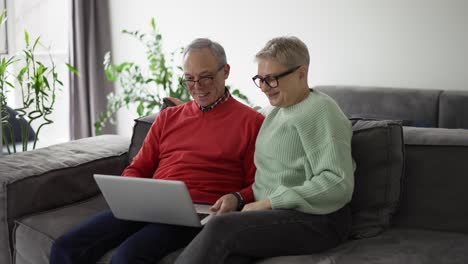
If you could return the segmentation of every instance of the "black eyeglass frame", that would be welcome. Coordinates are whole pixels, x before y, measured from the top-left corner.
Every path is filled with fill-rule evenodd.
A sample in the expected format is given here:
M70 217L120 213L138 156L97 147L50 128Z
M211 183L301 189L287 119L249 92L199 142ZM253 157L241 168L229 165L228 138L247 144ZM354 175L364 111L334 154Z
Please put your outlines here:
M260 88L262 87L260 85L256 83L257 78L258 79L262 82L265 82L270 88L274 88L279 86L279 79L288 75L299 69L302 65L299 65L284 72L274 76L267 76L264 78L259 75L255 75L252 79L256 86ZM273 86L265 79L270 79L272 78L276 81L276 85L274 86Z
M220 66L216 71L212 73L213 75L214 76L210 76L202 77L197 80L186 80L184 77L180 78L180 84L184 87L194 87L197 82L198 82L199 85L201 85L200 82L202 80L214 80L216 74L222 69L223 69L226 64L224 64ZM189 82L193 84L189 85L186 83Z

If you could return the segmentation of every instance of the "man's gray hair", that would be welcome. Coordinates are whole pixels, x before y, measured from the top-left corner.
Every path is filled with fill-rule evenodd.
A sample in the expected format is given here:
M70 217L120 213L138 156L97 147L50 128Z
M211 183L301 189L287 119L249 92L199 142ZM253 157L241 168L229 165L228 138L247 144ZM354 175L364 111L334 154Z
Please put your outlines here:
M197 50L205 48L209 48L214 56L217 58L219 66L225 65L227 64L227 60L224 48L218 43L206 38L197 38L185 47L183 56L184 60L186 56L190 51Z
M308 49L304 42L302 42L299 38L292 36L288 37L280 37L274 38L267 42L264 48L256 54L256 60L265 59L272 59L276 60L281 64L289 68L295 67L301 65L309 65L310 59Z

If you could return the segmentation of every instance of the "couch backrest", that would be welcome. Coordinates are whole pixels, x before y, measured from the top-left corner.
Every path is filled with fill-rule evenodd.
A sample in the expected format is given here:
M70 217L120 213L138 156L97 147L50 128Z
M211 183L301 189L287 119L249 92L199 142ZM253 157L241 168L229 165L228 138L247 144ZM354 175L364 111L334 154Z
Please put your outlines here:
M468 129L468 91L444 91L440 94L439 115L439 123L438 127L445 128L463 128Z
M399 209L394 218L394 224L399 227L412 228L417 228L468 233L468 211L467 207L468 201L468 130L460 129L425 128L404 127L405 155L405 175L402 185L402 194Z
M131 162L140 149L147 134L151 126L158 114L157 112L156 114L152 114L147 116L136 119L135 120L131 142L128 154L128 162L131 163Z
M439 96L442 90L412 89L377 87L345 86L318 86L314 88L327 94L335 99L344 112L350 118L358 118L382 120L401 120L405 126L428 127L438 127L439 109Z

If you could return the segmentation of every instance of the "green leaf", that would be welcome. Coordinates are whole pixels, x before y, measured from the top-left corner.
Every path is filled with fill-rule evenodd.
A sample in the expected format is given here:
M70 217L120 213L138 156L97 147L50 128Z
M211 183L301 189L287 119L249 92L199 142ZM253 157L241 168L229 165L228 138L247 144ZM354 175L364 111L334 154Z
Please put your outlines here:
M151 19L151 26L154 31L156 28L155 20L154 17Z
M137 108L137 112L140 117L143 116L144 107L143 102L140 102Z
M48 81L47 78L44 78L43 80L46 87L50 89L50 86Z
M15 64L13 63L15 63L21 60L17 59L13 56L9 59L8 58L7 65Z
M24 36L26 44L26 46L29 46L29 34L27 30L24 30Z
M44 91L45 90L40 89L39 91L42 95L47 97L48 95L49 94Z
M2 75L6 72L7 64L4 58L3 58L1 62L0 63L0 75Z
M7 81L5 81L6 84L12 88L15 88L13 84Z
M128 62L123 62L125 63L121 63L120 65L114 65L116 70L118 71L116 72L120 72L119 73L123 71L124 69L129 68L134 65L134 63Z
M39 62L38 61L39 67L37 69L37 74L38 76L43 75L44 71L45 73L45 69L44 65Z
M110 81L116 81L118 74L115 70L115 67L110 67L112 66L105 68L105 72L106 78Z
M19 72L17 76L17 79L21 79L22 81L23 76L25 73L29 68L29 63L23 67Z
M79 72L71 65L67 63L65 63L65 64L69 70L73 73L78 76L80 76Z
M40 38L39 36L38 39L37 37L35 41L32 49L35 50L36 47L39 42Z
M24 55L25 53L26 58L32 60L33 59L32 55L29 51L25 50L23 50Z
M6 10L4 9L0 14L0 26L2 25L7 21Z

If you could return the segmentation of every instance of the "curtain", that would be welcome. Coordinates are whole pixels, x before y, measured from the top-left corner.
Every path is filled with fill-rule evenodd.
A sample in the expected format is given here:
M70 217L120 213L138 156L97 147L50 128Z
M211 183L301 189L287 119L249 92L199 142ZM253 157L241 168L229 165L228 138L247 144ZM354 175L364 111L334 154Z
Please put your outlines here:
M108 93L113 91L113 84L106 80L103 64L103 60L105 53L111 49L111 37L110 26L109 5L108 0L72 0L71 7L71 15L72 21L71 25L70 62L79 72L79 76L71 74L70 101L70 130L71 139L76 139L93 136L95 135L94 124L98 118L100 113L105 110L107 101L106 97ZM103 134L110 134L115 133L115 127L108 124L103 130Z

